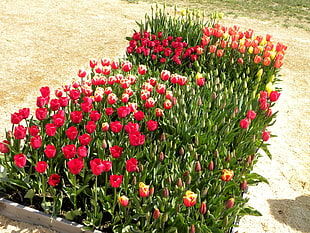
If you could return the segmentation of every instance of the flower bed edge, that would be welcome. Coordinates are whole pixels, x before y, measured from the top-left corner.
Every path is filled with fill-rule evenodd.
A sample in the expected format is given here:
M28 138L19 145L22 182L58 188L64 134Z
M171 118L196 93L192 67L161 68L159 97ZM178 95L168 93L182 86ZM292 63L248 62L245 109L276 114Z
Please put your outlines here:
M83 233L81 232L90 233L94 231L85 230L83 229L84 225L69 221L59 217L51 218L51 216L32 208L24 206L20 204L7 200L3 198L0 198L0 214L5 216L11 219L28 223L36 225L39 225L58 232L75 233ZM100 233L101 231L96 230L95 233Z

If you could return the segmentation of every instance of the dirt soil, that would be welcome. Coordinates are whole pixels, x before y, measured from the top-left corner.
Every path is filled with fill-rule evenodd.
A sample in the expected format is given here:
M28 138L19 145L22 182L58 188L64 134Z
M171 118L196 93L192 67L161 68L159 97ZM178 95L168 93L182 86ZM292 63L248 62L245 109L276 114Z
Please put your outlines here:
M0 0L0 80L0 136L4 138L4 130L10 126L10 114L23 107L34 107L35 99L39 94L39 87L47 85L54 89L76 78L77 70L82 66L87 66L89 59L94 58L99 59L104 57L115 58L123 56L126 45L125 36L132 35L132 29L136 27L135 21L143 18L145 13L150 11L150 5L146 3L131 4L118 0L94 0L90 1L76 0L68 0L64 1L56 0ZM257 233L264 232L280 233L297 232L310 232L310 117L310 74L310 56L308 51L310 43L310 33L297 28L284 28L267 21L262 22L256 19L244 18L227 18L222 21L226 26L239 25L243 29L253 28L257 35L273 34L274 41L284 42L289 47L281 74L283 81L280 85L284 90L275 108L280 111L276 123L270 130L279 137L270 139L271 144L270 149L273 155L272 161L265 155L256 166L255 171L267 178L271 185L261 184L249 189L250 204L262 213L263 217L245 217L241 220L239 232ZM41 227L19 222L0 216L0 232L54 232Z

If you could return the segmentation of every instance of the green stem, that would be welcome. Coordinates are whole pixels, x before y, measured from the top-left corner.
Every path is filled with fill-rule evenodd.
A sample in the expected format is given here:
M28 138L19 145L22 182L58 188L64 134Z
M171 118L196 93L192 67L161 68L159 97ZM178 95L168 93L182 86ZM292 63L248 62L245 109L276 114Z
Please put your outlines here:
M98 182L98 178L96 175L94 188L95 190L95 201L96 205L93 207L95 208L94 212L95 212L94 216L97 217L97 205L98 201L97 190Z
M78 209L77 208L77 196L76 181L76 175L73 175L73 179L74 189L74 201L73 199L74 210Z

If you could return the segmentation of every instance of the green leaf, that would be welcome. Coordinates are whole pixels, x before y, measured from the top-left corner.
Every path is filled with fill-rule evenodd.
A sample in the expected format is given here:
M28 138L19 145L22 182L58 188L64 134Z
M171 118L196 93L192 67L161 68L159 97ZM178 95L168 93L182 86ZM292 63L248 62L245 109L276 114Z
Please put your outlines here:
M35 194L35 193L33 189L29 189L25 195L24 198L33 199L33 198Z
M76 217L81 215L82 213L81 209L79 209L75 210L66 212L65 217L66 219L71 221L75 219Z
M77 190L77 195L79 195L82 191L88 187L88 185L85 185L83 186Z
M11 178L10 183L16 186L18 186L22 188L27 190L29 187L28 188L29 184L27 185L28 184L20 180L16 180L12 179Z
M214 226L215 227L210 227L210 228L212 232L213 233L223 233L223 231L222 231L216 227Z
M256 184L260 182L263 182L269 184L268 180L262 176L256 173L251 173L247 176L247 180L248 184Z
M248 206L249 207L246 207L240 210L242 211L239 212L241 216L245 215L258 216L262 216L262 214L257 210L252 207Z
M167 229L167 233L177 233L178 231L179 230L175 227L170 227Z
M272 155L267 146L269 145L267 144L262 144L261 148L267 155L270 159L272 159Z
M43 202L42 201L41 206L44 210L47 214L51 209L52 205L51 202Z

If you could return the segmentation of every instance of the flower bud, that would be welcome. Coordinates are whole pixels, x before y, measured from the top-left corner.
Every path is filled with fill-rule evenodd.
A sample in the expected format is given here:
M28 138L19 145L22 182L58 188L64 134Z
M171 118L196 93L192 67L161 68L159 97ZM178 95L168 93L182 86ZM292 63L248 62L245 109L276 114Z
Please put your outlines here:
M197 105L200 106L202 105L202 101L199 95L197 102Z
M160 213L159 209L156 208L153 213L153 217L154 219L158 219L160 217L161 213Z
M244 180L240 183L240 189L244 191L247 189L248 185L247 186L247 182L248 181Z
M202 202L199 209L199 213L202 215L204 215L206 212L207 211L206 202Z
M128 196L127 198L124 194L123 196L118 197L118 198L120 205L122 205L124 207L128 206L129 202Z
M252 162L252 156L250 154L247 158L246 162L247 164L251 164Z
M201 170L201 165L199 161L196 161L195 166L195 170L198 172L202 171Z
M182 146L179 151L179 154L182 156L185 154L184 149Z
M131 183L132 183L133 187L134 186L137 184L137 180L136 176L134 176Z
M180 187L184 186L183 185L182 179L180 178L178 178L177 182L177 186Z
M226 162L229 162L231 159L230 155L227 155L225 159Z
M214 153L215 158L218 158L219 157L219 153L217 148Z
M168 188L166 186L163 191L163 197L168 197L170 193Z
M263 73L263 69L261 69L257 72L256 76L259 78L261 78Z
M195 227L194 223L193 225L192 223L189 233L195 233L196 232Z
M161 137L161 141L165 141L165 133L162 133Z
M187 177L186 184L189 185L190 185L192 180L192 177L190 175Z
M160 152L158 159L160 162L164 161L165 157L164 153L162 152Z
M168 221L168 218L169 216L167 212L163 215L162 221L163 220L164 223Z
M229 209L233 207L235 203L235 202L234 198L231 198L227 200L225 204L226 209Z
M172 182L170 174L167 178L167 183L169 184L173 183Z
M107 148L107 143L105 139L102 141L102 148L105 149Z
M199 156L197 152L195 152L194 159L197 160L199 159Z
M142 172L144 168L142 164L141 164L138 168L137 172Z
M149 191L149 195L152 196L154 193L154 187L152 187L154 186L150 187Z
M187 177L189 175L189 171L187 170L186 170L183 175L183 177Z
M201 196L201 197L205 197L207 195L208 191L209 188L206 188L202 191Z
M208 166L208 170L210 171L214 170L214 163L215 162L211 161Z
M217 97L217 96L216 92L213 92L212 97L212 99L216 99Z

